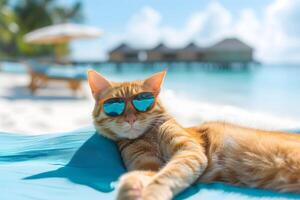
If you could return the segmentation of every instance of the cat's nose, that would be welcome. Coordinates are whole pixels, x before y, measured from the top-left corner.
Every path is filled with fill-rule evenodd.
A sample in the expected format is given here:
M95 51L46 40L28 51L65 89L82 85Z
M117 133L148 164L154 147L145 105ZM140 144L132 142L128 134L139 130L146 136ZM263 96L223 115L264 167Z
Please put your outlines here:
M136 116L132 114L128 115L127 115L125 119L125 121L129 123L131 125L133 125L136 120Z

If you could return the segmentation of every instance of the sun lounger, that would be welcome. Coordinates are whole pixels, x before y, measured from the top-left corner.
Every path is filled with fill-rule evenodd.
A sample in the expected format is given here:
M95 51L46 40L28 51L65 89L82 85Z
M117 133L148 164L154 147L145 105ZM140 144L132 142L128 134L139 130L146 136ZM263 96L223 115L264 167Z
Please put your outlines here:
M31 78L30 83L28 87L33 94L37 89L38 89L45 86L50 82L55 82L59 81L62 82L66 82L71 90L75 93L81 88L81 82L86 79L85 69L80 68L72 66L56 66L58 65L51 66L47 64L33 63L28 64L29 68L30 78Z
M24 200L28 199L61 200L80 200L84 199L95 200L110 200L115 199L116 194L115 185L119 176L125 172L118 150L114 143L98 135L92 127L67 133L32 136L26 136L18 134L4 133L0 133L0 200ZM178 196L176 199L187 199L191 200L202 199L225 200L263 200L261 199L284 200L299 199L300 195L278 193L265 190L241 188L227 185L221 183L205 184L199 183L189 188Z

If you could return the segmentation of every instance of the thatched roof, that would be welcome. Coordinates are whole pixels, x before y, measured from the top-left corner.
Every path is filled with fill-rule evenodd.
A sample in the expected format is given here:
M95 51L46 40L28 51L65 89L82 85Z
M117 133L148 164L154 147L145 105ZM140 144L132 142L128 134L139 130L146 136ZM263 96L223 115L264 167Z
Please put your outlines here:
M138 50L135 49L124 43L121 43L121 44L110 51L109 53L119 52L124 53L138 53Z
M227 38L215 44L208 48L210 50L216 50L233 51L244 51L242 50L251 51L254 49L248 45L240 40L236 38Z
M172 48L167 47L165 44L161 43L159 44L155 47L147 51L153 51L163 53L176 53L177 50Z
M195 52L204 50L206 49L197 45L193 42L189 43L188 45L181 49L181 51L191 51Z

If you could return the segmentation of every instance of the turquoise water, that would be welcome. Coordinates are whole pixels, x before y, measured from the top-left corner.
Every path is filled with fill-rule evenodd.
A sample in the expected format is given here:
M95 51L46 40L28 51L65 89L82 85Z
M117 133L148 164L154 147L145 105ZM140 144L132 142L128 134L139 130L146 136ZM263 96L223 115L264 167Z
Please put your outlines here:
M234 106L247 110L251 110L273 114L279 116L299 119L300 125L300 65L260 65L247 70L203 70L195 68L191 70L179 69L181 68L169 70L163 87L175 92L175 96L188 98L194 101L208 102L213 104ZM143 78L154 72L144 72L135 68L131 69L129 67L121 74L117 74L107 69L99 69L103 74L116 80L129 80ZM157 67L156 71L160 70Z
M188 70L183 66L170 66L164 84L164 90L170 90L176 95L171 98L184 98L193 101L205 102L217 105L226 105L241 108L247 110L261 112L283 117L299 120L300 125L300 65L283 65L285 64L269 65L264 64L259 66L253 66L247 70L229 70L201 69L195 65L192 69ZM113 66L108 66L96 67L96 69L109 78L116 81L120 81L138 79L142 79L156 71L164 69L165 65L157 66L152 70L145 71L140 66L132 65L125 66L121 72L117 73ZM17 72L17 65L14 65L12 72ZM6 64L6 68L10 69L9 65ZM189 105L178 105L184 107ZM24 71L22 68L18 71ZM89 69L89 66L84 67Z

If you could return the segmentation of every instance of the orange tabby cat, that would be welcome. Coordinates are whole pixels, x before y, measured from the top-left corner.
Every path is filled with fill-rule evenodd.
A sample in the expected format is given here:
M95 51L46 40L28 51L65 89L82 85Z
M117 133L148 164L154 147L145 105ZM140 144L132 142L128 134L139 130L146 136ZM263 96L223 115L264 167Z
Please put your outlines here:
M88 79L96 104L93 112L94 124L99 133L117 142L125 165L130 172L127 173L120 178L118 195L117 199L124 200L133 200L137 199L150 200L163 200L170 199L196 181L205 182L224 182L241 186L265 188L285 192L300 193L300 136L296 134L279 132L274 132L245 128L230 124L217 122L203 124L198 127L184 128L177 123L175 119L168 115L158 98L165 72L155 74L146 80L120 83L111 82L91 69L88 73ZM140 108L146 104L146 109ZM137 104L141 100L142 104Z

